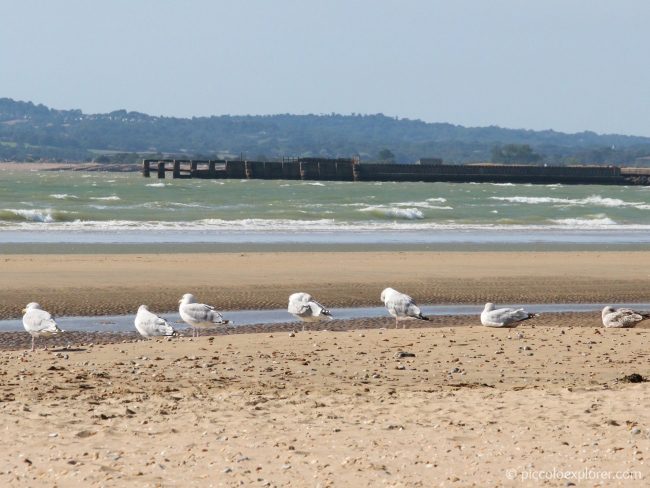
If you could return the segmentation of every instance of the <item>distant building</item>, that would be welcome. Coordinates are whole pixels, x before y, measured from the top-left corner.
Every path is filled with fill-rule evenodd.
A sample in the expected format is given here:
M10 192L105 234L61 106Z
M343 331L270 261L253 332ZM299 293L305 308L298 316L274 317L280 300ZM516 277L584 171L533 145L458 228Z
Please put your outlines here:
M429 165L431 166L440 165L444 164L442 158L420 158L417 163L417 164L422 165Z

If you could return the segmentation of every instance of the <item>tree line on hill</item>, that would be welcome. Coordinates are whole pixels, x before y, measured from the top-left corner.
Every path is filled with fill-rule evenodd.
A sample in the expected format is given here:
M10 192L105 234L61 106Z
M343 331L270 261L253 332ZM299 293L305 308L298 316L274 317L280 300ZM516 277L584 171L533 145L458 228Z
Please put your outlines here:
M602 135L591 132L568 134L550 130L538 131L491 127L470 128L444 123L427 123L419 120L399 119L380 114L366 115L359 114L238 116L224 115L220 116L183 118L156 116L119 110L104 114L85 114L79 110L61 110L0 97L0 159L18 161L53 160L135 163L145 157L178 157L200 159L224 159L277 160L283 157L359 157L362 162L385 162L412 163L421 158L437 157L449 164L491 161L497 163L639 165L650 164L650 138L612 134Z

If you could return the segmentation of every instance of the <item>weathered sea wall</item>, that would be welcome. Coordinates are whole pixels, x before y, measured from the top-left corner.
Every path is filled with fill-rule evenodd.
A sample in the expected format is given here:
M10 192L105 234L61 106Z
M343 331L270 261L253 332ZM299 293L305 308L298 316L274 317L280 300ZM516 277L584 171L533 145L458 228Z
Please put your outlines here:
M460 165L376 164L361 163L352 159L333 159L303 158L294 160L278 162L213 160L209 161L183 160L143 160L143 174L146 178L154 171L159 178L165 178L169 171L173 178L210 178L312 180L335 181L385 181L408 182L474 182L551 184L555 183L576 184L650 185L650 169L622 168L614 166L550 166L482 164Z

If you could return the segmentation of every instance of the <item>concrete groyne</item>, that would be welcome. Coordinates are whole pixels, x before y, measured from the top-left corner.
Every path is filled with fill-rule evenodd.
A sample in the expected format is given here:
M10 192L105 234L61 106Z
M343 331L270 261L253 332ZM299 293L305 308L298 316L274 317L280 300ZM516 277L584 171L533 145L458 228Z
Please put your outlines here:
M153 172L159 178L166 178L167 173L171 173L172 178L253 179L315 180L330 181L385 181L408 182L489 182L493 183L576 184L650 185L650 168L622 168L615 166L550 166L477 164L455 165L384 164L362 163L355 159L298 158L284 161L200 160L144 159L142 171L144 176L149 178Z

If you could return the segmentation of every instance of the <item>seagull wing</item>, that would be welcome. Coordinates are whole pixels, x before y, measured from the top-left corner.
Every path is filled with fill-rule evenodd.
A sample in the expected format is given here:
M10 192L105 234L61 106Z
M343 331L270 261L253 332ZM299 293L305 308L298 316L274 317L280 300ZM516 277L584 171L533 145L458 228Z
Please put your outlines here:
M644 317L639 313L631 309L621 308L610 314L606 315L607 322L610 324L609 327L631 327L643 320Z
M318 316L322 315L327 316L331 316L330 311L328 310L318 302L312 300L312 301L308 302L308 306L311 310L311 311L314 316Z
M26 330L31 333L51 333L53 334L61 332L56 322L53 318L50 313L44 310L37 309L33 309L27 311L23 318L23 323Z

